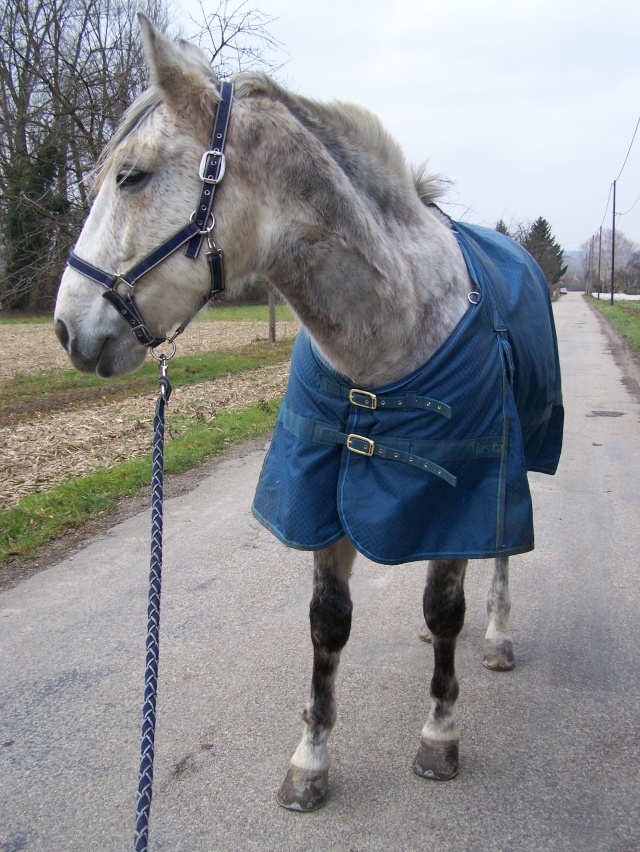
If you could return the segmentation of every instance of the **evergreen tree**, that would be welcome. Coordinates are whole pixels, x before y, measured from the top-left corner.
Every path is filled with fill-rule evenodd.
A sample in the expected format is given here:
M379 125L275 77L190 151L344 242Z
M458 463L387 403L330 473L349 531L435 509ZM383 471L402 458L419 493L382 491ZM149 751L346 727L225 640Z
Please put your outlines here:
M507 226L503 219L500 219L497 223L494 230L507 236L511 236Z
M567 266L563 264L563 251L560 245L554 238L549 224L543 217L539 217L530 227L519 241L523 246L537 261L544 273L548 284L554 287L567 270Z
M52 302L59 276L59 270L56 264L52 275L48 269L58 232L55 219L68 211L68 200L57 193L56 186L58 171L61 163L60 150L53 138L44 141L42 147L32 159L26 155L16 158L6 167L5 178L8 191L13 193L14 203L6 207L2 231L4 246L5 274L11 282L11 291L3 300L3 306L21 310L30 307L34 280L41 281L41 295Z

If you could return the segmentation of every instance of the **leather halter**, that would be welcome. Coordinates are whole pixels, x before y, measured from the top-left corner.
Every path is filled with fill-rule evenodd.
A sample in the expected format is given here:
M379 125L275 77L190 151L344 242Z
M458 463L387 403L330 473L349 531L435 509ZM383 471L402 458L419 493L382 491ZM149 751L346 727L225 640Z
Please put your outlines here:
M149 332L133 297L135 285L140 278L186 244L185 255L196 260L206 236L208 246L207 257L211 278L211 287L196 311L182 323L172 336L170 342L182 333L194 316L215 296L225 290L223 252L214 243L212 234L215 223L212 208L216 187L223 178L226 164L224 151L233 95L233 85L228 82L222 82L210 149L204 153L200 165L199 174L202 184L198 205L189 223L164 242L126 272L113 274L105 271L82 259L72 249L68 261L68 265L85 276L106 288L103 298L110 302L130 326L134 336L143 346L156 347L170 338L156 338ZM120 295L116 289L121 282L129 289Z

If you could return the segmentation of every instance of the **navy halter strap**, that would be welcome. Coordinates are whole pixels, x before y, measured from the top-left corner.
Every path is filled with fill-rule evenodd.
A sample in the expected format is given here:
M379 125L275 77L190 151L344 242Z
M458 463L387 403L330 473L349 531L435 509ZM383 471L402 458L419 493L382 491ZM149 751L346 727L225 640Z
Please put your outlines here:
M182 323L172 336L171 340L182 333L192 319L205 304L225 289L223 251L216 247L212 234L215 223L212 208L216 187L224 176L226 164L224 151L233 95L233 84L222 81L210 149L204 153L200 165L199 174L202 184L198 205L189 223L164 242L125 273L111 274L82 259L72 249L67 265L107 289L103 296L128 323L135 338L144 346L155 347L165 342L168 338L157 338L149 332L133 297L135 284L143 276L180 248L186 244L185 256L195 260L198 256L203 242L207 238L208 250L206 255L210 271L211 287L194 313ZM127 286L125 293L119 293L116 288L121 283Z

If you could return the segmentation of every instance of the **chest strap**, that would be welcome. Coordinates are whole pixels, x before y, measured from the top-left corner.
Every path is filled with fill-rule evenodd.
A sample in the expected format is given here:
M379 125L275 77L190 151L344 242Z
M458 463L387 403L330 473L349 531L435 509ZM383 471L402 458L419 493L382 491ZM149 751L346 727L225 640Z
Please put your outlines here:
M283 405L278 418L285 429L297 437L320 444L341 444L353 453L367 457L384 458L388 460L406 463L425 472L435 475L455 488L457 481L456 477L440 465L426 458L384 444L365 436L344 433L332 426L298 414Z
M411 393L394 393L376 394L368 391L346 386L324 374L320 374L318 387L321 392L333 397L347 399L354 405L370 410L381 408L388 410L413 409L421 409L435 413L447 418L451 417L451 407L440 401Z

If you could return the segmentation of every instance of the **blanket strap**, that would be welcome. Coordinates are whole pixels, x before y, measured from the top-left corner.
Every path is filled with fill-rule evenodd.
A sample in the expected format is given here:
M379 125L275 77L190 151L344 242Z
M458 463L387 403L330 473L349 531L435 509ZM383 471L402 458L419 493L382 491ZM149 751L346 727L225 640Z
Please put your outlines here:
M456 486L457 478L440 465L430 460L402 450L382 444L368 437L355 434L346 434L327 424L300 415L283 405L280 410L279 419L285 429L297 437L320 444L341 444L355 454L370 457L379 457L409 464L414 467L432 474L444 480L452 487Z
M421 409L435 413L447 418L451 418L451 408L441 401L421 396L414 393L384 394L376 394L368 391L346 386L321 373L318 378L318 387L321 392L337 398L348 399L353 405L371 410L378 408L393 409Z

